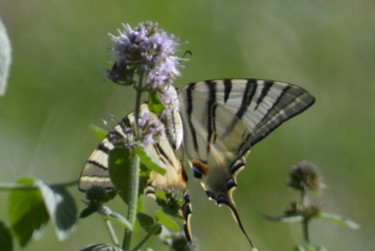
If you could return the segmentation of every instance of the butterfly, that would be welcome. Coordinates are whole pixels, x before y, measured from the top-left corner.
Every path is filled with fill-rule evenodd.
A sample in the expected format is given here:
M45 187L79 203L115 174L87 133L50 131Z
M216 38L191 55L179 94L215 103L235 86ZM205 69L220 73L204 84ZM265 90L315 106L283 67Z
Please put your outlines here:
M209 199L215 200L218 205L223 204L229 208L235 220L253 248L254 246L243 226L232 195L237 186L236 179L237 174L245 167L246 158L251 148L286 121L307 109L315 102L315 98L303 88L287 83L269 80L249 79L224 79L196 82L174 89L177 97L177 102L160 116L153 114L153 119L161 121L167 133L155 145L147 146L151 148L161 148L163 153L155 149L154 154L161 162L164 158L171 159L168 162L166 178L159 174L151 174L145 191L153 191L159 187L163 189L174 188L184 194L184 203L181 210L185 220L185 231L188 241L192 240L190 224L191 210L190 200L187 190L187 180L181 158L175 153L183 150L192 169L194 177L199 180ZM115 147L115 135L126 136L123 131L124 125L134 126L134 115L130 114L112 129L109 134L90 156L83 169L80 180L79 190L86 191L90 187L97 185L107 188L113 188L108 175L108 152ZM147 105L143 105L143 109L147 109Z

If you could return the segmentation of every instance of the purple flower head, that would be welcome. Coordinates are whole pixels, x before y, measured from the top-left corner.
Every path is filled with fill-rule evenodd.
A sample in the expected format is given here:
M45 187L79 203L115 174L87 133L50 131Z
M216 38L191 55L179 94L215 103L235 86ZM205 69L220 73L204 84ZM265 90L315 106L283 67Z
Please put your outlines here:
M114 82L122 84L133 84L135 74L144 74L146 82L153 88L159 91L170 85L176 77L181 76L178 69L181 58L174 56L177 50L179 45L177 37L160 29L156 23L149 22L145 22L139 24L136 28L132 28L128 25L123 25L123 31L119 31L119 35L117 36L110 34L111 38L115 43L113 49L117 55L117 59L112 68L108 73L108 77Z

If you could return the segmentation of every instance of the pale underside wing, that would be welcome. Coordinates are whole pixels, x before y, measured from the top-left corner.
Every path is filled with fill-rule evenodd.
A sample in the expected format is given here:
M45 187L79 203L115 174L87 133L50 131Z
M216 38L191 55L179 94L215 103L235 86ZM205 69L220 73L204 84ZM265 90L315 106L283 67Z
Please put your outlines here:
M188 158L192 165L194 176L199 179L209 198L213 199L219 204L226 204L230 209L235 219L251 244L253 246L242 225L233 199L232 194L237 185L236 176L240 170L244 169L246 156L252 146L256 144L284 122L310 107L315 101L314 97L305 90L295 85L275 81L248 79L227 79L225 80L215 80L193 83L182 87L179 91L180 112L183 122L184 136L183 145Z
M162 175L154 171L151 172L145 190L145 194L152 197L155 193L156 189L161 188L167 192L180 193L180 197L184 199L184 203L181 209L181 213L185 219L185 232L188 240L191 241L190 219L191 209L189 196L187 192L187 177L185 173L184 168L181 162L181 154L176 155L166 136L162 135L155 144L149 144L147 148L164 166L166 170L166 174ZM108 168L108 156L110 151L116 147L130 147L125 143L134 140L135 120L133 113L131 113L122 120L111 130L107 136L90 155L82 170L79 182L79 189L84 192L96 186L111 190L115 189L110 179ZM149 111L147 104L141 104L140 113L150 113L152 121L159 120L157 115ZM164 128L164 126L161 122L160 126Z
M166 190L171 188L179 190L185 195L185 202L181 209L186 220L185 229L188 240L191 241L190 219L191 215L191 209L189 197L186 192L186 178L178 149L181 144L193 169L194 176L199 179L202 186L210 199L214 199L219 204L224 204L228 206L238 224L250 243L254 247L242 224L233 199L232 194L237 185L235 176L244 168L246 157L252 147L287 120L304 111L314 103L315 98L302 88L286 83L265 80L243 79L228 79L199 82L190 84L178 89L178 99L172 108L164 111L161 120L164 124L168 137L164 136L154 145L149 146L157 158L166 164L167 174L164 176L154 173L150 176L149 185L146 189L146 193L152 194L158 186ZM117 144L119 138L134 137L125 131L125 127L134 127L134 116L130 114L111 130L107 137L90 156L82 172L80 183L80 190L85 191L95 184L110 189L114 189L108 176L108 152L115 147L122 147ZM148 110L144 103L141 110ZM154 114L154 120L160 119Z

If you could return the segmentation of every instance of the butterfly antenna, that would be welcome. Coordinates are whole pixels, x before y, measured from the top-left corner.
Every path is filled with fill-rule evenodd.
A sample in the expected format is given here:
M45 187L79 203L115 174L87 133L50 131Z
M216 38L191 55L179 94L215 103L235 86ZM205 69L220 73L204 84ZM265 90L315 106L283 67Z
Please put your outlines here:
M186 58L185 57L188 53L191 57L192 55L193 54L191 50L186 50L183 55L182 58Z

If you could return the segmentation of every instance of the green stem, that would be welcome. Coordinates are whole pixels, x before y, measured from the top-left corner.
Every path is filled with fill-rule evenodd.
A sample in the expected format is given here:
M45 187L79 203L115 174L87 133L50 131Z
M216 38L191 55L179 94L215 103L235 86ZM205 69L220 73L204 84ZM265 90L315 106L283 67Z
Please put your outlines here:
M308 230L309 219L307 219L304 215L304 220L302 222L303 233L303 237L306 243L309 244L309 228ZM304 208L307 208L309 203L309 199L307 195L307 191L305 190L304 189L301 193L301 202Z
M308 244L310 243L309 236L308 223L310 222L307 220L303 220L302 222L303 232L303 236L306 243Z
M127 219L128 219L133 229L136 221L136 216L138 204L139 180L140 164L140 160L133 150L131 158L130 185L131 188L129 192L129 202L128 215ZM139 78L138 85L135 87L136 93L135 109L134 114L136 126L136 135L138 142L140 138L138 127L138 121L140 110L142 92L143 92L142 85L143 87L143 72L139 72ZM129 251L131 242L132 234L132 230L126 228L124 236L122 247L125 251Z
M151 236L153 236L160 226L158 225L154 225L152 228L144 238L131 250L134 251L140 250L141 247L149 240Z
M2 182L0 182L0 191L3 190L28 190L39 189L39 186L35 185L22 185L14 183ZM75 180L71 181L64 182L58 183L50 184L48 185L54 187L65 186L63 187L67 186L76 185L78 182L78 180Z
M129 206L127 220L128 218L133 230L136 219L137 210L138 202L139 181L140 163L140 159L133 151L132 155L131 166L130 165L131 171L130 180L131 184L131 188L129 192L130 193L129 200ZM125 251L129 251L130 249L131 240L132 236L132 230L126 228L125 232L122 246Z
M119 246L119 242L116 235L112 225L110 221L111 220L105 219L104 219L106 226L109 232L111 238L114 244L114 245Z

